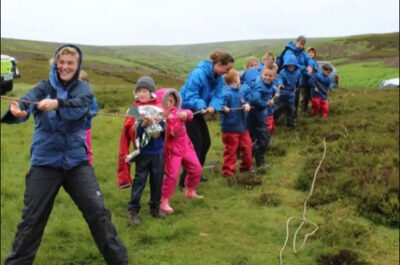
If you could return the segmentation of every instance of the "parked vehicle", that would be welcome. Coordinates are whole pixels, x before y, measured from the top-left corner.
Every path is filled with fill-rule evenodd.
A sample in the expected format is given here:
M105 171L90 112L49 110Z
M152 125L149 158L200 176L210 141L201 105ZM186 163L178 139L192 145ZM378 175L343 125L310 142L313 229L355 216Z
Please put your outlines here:
M20 73L18 68L17 65L16 58L6 55L1 54L1 95L5 94L13 89L13 82L15 78L19 78L20 77Z
M399 78L392 78L394 79L385 80L380 83L378 87L379 88L399 88Z
M339 83L339 76L337 71L333 64L328 61L317 61L319 69L319 71L322 71L322 67L324 64L328 64L332 67L332 71L330 75L329 76L333 85L333 87L338 87Z

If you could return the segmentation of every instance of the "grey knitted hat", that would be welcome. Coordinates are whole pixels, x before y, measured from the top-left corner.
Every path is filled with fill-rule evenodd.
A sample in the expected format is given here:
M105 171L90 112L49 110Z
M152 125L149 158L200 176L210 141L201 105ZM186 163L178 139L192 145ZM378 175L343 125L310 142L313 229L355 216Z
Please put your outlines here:
M138 88L144 88L148 89L151 93L154 93L155 91L155 83L153 79L151 77L147 76L141 76L137 81L135 87L135 93Z

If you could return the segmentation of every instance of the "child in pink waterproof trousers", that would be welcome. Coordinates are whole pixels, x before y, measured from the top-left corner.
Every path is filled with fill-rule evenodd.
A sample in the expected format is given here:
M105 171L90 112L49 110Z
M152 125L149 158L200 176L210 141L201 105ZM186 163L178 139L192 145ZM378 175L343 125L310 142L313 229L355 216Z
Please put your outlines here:
M183 110L180 108L181 104L181 98L176 89L162 89L157 91L157 97L163 92L162 101L167 120L164 153L164 179L162 189L162 195L160 207L160 210L168 214L174 213L174 209L169 204L170 199L173 195L178 180L180 167L181 165L187 170L187 176L185 180L185 198L203 199L203 196L199 196L196 192L196 188L198 187L202 173L202 168L195 151L192 143L186 132L185 122L190 122L193 118L193 113L189 110Z

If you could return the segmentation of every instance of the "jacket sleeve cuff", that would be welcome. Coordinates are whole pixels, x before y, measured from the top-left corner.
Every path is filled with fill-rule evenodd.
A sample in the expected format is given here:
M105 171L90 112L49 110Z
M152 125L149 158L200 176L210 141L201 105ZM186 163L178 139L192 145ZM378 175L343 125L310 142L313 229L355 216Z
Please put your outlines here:
M65 101L63 99L59 99L58 97L57 102L58 100L58 108L64 107L65 105Z

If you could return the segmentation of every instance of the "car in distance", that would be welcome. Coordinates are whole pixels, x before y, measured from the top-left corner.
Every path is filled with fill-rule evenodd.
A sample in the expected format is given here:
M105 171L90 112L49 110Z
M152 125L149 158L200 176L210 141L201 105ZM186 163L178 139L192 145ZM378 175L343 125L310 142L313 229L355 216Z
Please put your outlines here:
M399 88L399 78L393 78L391 79L385 80L381 82L378 86L378 88Z
M13 82L15 78L19 78L20 77L20 73L18 67L17 68L17 63L15 58L10 56L1 54L1 94L3 95L9 92L13 89Z

